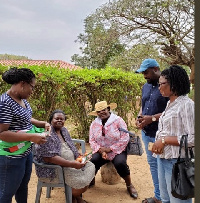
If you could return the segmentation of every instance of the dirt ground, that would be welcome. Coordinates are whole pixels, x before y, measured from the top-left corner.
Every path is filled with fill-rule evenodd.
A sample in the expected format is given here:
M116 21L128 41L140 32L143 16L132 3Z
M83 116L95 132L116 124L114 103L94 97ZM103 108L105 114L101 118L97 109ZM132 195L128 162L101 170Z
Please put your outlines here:
M96 183L94 187L88 189L83 195L83 199L90 203L130 203L134 202L137 203L141 203L143 199L147 197L151 197L154 195L153 190L153 185L151 177L150 172L149 166L146 159L146 154L144 153L140 156L129 155L127 161L130 168L132 182L139 194L138 199L134 199L130 197L126 190L126 188L123 178L118 184L112 185L107 185L101 181L101 175L99 170L96 176ZM46 199L46 188L43 188L41 197L40 202L43 203L65 203L65 197L63 188L54 188L51 193L51 197ZM34 203L35 199L37 183L37 177L35 173L35 169L33 164L33 170L30 182L29 181L29 186L28 203ZM86 144L86 152L90 152L89 144ZM13 199L13 203L15 202ZM144 145L143 148L144 150Z

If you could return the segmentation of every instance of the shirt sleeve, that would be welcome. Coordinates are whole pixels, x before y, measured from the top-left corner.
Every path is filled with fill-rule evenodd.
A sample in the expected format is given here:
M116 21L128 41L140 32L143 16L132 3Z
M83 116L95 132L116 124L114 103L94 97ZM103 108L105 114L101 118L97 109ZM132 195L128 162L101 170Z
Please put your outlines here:
M13 119L13 115L12 111L10 107L7 103L1 102L0 103L0 123L6 124L10 124L11 123Z
M89 140L90 146L92 149L93 153L99 152L98 151L100 147L100 146L96 141L96 133L98 133L97 130L98 129L95 123L96 122L92 122L91 126L90 127L89 136Z
M120 138L116 143L111 145L110 148L115 154L119 154L123 151L124 151L129 141L129 134L125 132L121 131L118 130L120 129L118 128L122 128L126 130L127 130L127 126L124 120L120 117L119 118L117 121L117 127L118 129L116 129L120 132Z
M189 135L188 136L188 145L190 146L194 146L194 124L195 120L194 115L194 102L189 101L185 103L184 103L183 107L180 112L182 121L183 126L182 124L182 126L184 130L185 134ZM180 142L181 137L179 135L178 140L179 144Z
M56 142L58 141L54 139L55 138L50 136L46 139L48 139L46 143L40 145L36 144L35 145L36 152L36 156L41 157L49 157L60 156L60 143Z

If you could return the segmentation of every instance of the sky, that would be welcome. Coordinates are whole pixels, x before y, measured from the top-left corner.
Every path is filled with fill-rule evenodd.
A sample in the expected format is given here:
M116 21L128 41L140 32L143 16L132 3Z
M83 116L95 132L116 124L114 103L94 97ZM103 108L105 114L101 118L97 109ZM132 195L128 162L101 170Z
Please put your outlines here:
M72 64L71 57L74 54L80 54L79 48L80 44L75 42L79 34L84 32L84 19L89 15L93 13L97 8L106 3L110 0L0 0L0 54L10 54L24 56L28 57L29 59L40 60L62 60Z

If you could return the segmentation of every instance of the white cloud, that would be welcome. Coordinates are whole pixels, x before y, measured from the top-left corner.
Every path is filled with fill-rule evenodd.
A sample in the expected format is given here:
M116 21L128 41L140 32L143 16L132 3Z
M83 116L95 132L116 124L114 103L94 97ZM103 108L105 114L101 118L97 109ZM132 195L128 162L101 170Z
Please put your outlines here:
M6 54L24 55L32 59L55 59L70 62L72 54L79 53L78 47L81 46L74 42L79 34L83 31L84 26L83 23L85 18L103 4L110 0L37 0L1 0L0 15L0 49L0 54Z

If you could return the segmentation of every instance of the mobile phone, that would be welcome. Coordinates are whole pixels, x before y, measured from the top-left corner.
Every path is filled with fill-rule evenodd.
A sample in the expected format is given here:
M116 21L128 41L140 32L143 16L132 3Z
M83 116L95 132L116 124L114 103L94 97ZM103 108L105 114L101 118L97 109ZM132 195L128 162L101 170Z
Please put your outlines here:
M151 151L152 151L152 148L154 144L153 142L149 142L148 146L148 150Z
M137 116L137 118L143 118L143 116ZM142 129L142 130L146 135L146 130ZM140 124L141 122L140 120L140 122L138 121Z

